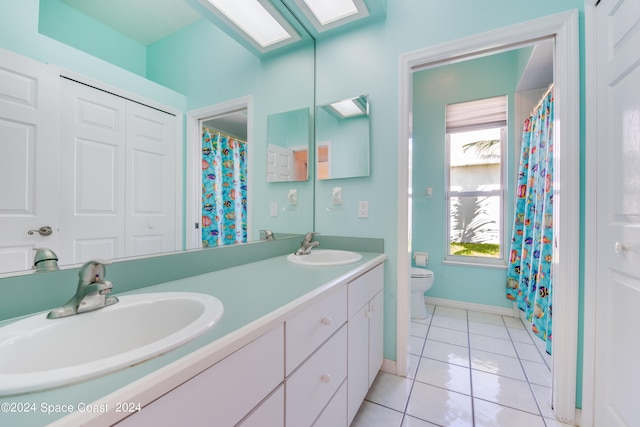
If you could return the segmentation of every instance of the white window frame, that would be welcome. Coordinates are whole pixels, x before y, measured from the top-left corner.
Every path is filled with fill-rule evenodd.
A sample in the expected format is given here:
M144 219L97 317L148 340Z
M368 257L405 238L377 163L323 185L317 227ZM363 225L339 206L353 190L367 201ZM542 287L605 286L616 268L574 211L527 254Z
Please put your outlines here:
M506 163L507 143L507 139L506 126L497 126L489 122L487 125L478 125L473 127L473 129L462 129L452 132L446 132L445 169L445 210L446 224L444 232L445 248L444 263L466 264L491 267L506 268L506 252L508 252L506 245L505 231L506 201L505 197L506 193L505 185L507 181L506 176L507 167ZM492 129L500 127L500 188L496 190L458 191L450 191L451 171L450 144L450 134L465 132L472 130ZM498 196L500 201L500 216L498 221L500 249L500 257L484 257L450 254L451 236L451 217L450 202L452 197L483 197L485 196Z

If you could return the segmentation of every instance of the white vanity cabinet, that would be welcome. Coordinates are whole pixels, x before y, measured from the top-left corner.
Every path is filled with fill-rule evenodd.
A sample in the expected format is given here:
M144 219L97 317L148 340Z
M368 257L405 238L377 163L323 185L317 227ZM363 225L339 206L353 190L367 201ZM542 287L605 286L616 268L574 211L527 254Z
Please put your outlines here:
M318 417L339 421L334 427L347 426L346 411L340 416L339 402L333 405L334 395L345 382L347 374L347 286L342 284L339 289L324 297L286 322L286 353L285 351L287 377L285 381L286 395L286 426L311 426Z
M352 281L348 285L348 378L347 382L348 398L348 424L352 422L383 362L383 294L384 274L383 265L380 265Z
M282 315L275 327L204 371L146 406L140 411L121 421L118 426L148 426L163 425L268 427L347 427L352 421L382 364L383 350L383 264L379 265L355 278L336 284Z
M247 426L255 425L259 418L262 425L275 426L283 426L283 412L282 395L277 392L271 393L282 384L284 373L284 326L280 325L225 358L175 389L157 399L138 412L121 421L117 426L148 426L171 425L200 426L233 426L237 424L258 405L255 413L261 414L253 420L251 415L245 420Z

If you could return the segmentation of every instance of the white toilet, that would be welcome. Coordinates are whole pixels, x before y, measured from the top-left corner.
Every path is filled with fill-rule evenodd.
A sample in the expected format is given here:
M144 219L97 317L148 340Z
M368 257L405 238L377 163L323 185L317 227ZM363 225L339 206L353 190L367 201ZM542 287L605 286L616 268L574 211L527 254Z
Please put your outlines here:
M411 317L415 319L425 319L428 315L425 305L424 293L431 288L434 280L434 276L432 271L424 268L416 267L411 267Z

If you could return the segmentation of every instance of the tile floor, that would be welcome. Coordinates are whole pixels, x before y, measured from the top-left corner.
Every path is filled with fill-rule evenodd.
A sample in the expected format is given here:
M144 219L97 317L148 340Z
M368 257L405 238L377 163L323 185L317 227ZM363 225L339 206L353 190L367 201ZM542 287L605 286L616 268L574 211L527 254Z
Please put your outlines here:
M428 319L411 322L409 374L406 378L380 372L373 384L351 427L431 427L436 426L493 427L564 427L568 425L554 419L550 406L550 357L539 350L519 319L441 306L427 305Z

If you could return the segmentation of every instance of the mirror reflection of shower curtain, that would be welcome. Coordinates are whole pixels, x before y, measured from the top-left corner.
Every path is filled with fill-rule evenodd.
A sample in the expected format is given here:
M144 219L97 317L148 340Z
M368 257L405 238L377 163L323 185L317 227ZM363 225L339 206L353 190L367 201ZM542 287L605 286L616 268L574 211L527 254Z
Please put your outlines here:
M507 298L516 302L518 308L524 312L534 334L546 342L546 351L551 355L552 343L552 266L553 244L553 212L552 208L553 190L553 137L554 101L551 86L529 119L525 121L523 129L523 138L518 180L516 192L516 206L507 277Z
M246 242L247 238L247 142L204 128L202 134L202 247L211 247L229 245Z

